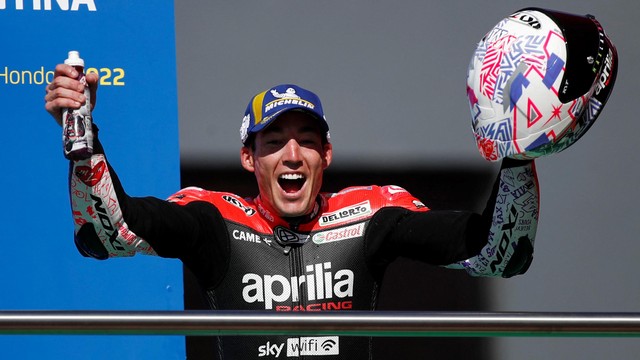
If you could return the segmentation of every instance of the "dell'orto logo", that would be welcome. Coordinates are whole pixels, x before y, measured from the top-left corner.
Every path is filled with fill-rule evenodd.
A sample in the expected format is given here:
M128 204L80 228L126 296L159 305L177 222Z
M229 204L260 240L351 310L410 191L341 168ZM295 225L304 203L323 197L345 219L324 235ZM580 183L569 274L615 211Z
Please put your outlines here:
M352 220L366 216L372 214L372 209L369 200L347 207L338 210L333 212L323 214L319 221L319 226L328 226L333 224L340 223Z
M42 11L40 10L49 11L55 10L70 11L79 11L83 10L94 11L98 11L94 0L16 0L0 0L0 10L29 10ZM25 9L25 3L26 2L27 6Z

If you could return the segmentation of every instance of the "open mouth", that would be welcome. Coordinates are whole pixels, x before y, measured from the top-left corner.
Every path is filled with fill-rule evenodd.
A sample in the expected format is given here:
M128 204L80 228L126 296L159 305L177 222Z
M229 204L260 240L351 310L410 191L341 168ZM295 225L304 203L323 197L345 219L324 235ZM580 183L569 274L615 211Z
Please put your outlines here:
M293 193L297 192L301 190L306 180L305 176L301 174L281 174L278 179L278 183L283 190L287 193Z

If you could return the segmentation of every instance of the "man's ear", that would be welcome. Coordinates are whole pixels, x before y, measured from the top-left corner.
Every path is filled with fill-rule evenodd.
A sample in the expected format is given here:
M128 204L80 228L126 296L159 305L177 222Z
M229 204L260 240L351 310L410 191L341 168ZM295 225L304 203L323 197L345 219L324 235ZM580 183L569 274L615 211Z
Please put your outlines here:
M327 143L323 145L324 154L323 163L323 168L325 169L331 164L332 160L332 145L331 143Z
M254 159L253 152L250 147L244 146L243 145L240 152L241 164L244 169L250 172L254 172L255 170L254 163Z

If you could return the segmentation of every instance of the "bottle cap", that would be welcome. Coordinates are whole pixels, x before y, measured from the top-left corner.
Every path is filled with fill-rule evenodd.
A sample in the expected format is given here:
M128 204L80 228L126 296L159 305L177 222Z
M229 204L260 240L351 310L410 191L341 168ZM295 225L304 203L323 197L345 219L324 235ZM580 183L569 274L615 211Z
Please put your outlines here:
M64 62L65 64L73 66L83 66L84 68L84 60L79 56L79 52L77 51L69 51L68 53L68 57Z

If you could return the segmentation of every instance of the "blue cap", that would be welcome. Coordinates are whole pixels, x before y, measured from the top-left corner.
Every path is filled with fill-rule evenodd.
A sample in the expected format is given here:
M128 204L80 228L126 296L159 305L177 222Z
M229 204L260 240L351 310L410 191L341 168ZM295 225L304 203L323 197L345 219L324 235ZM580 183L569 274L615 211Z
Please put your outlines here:
M259 132L265 128L284 112L296 109L306 112L320 121L321 128L327 133L325 134L327 141L329 138L329 130L319 97L312 92L295 85L289 84L282 84L271 88L254 96L247 106L240 130L241 140L245 146L251 135Z

